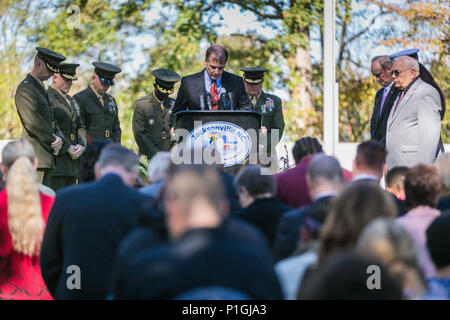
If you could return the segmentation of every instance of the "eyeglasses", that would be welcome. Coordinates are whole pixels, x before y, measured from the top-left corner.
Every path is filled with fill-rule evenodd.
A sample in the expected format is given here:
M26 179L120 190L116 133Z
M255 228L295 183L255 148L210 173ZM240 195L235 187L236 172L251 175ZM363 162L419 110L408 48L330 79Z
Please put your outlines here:
M103 84L107 85L111 86L109 85L114 85L114 80L112 79L107 79L100 77L99 78L100 82Z
M394 70L390 72L391 77L395 75L395 77L397 77L403 72L408 70L401 70L403 71L398 70Z

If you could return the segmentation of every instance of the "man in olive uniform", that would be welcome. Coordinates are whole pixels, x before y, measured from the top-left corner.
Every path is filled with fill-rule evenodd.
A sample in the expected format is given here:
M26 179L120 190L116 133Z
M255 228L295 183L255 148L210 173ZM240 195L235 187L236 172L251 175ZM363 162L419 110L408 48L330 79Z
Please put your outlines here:
M54 155L58 155L64 143L64 137L57 124L54 118L47 91L43 83L51 77L54 72L58 72L58 65L66 58L60 54L46 48L36 47L37 52L34 62L33 69L19 85L16 91L15 98L15 104L23 127L22 136L31 142L35 151L38 162L38 166L37 173L39 182L47 186L51 186L51 176L50 172L54 165Z
M134 104L134 111L132 123L133 133L140 153L145 155L150 159L159 151L169 151L172 145L169 122L169 116L176 101L168 96L173 93L174 84L179 81L181 77L176 72L166 69L158 69L151 72L155 78L154 88L153 92L146 96L136 100Z
M55 118L64 136L64 144L58 155L55 159L55 167L51 172L51 187L56 191L62 188L76 183L78 172L79 162L79 158L84 152L86 145L86 133L84 125L81 121L79 105L74 98L68 95L73 81L77 80L76 73L76 69L80 64L65 63L59 64L59 73L55 73L52 78L52 83L48 90Z
M271 155L271 129L279 129L279 134L278 139L281 140L285 124L282 111L282 104L281 99L274 95L266 93L262 90L264 79L264 73L268 70L265 68L240 68L244 73L244 82L246 91L252 103L252 110L256 111L262 114L262 119L261 128L263 132L267 132L267 144L263 144L263 148L267 151L268 155ZM277 146L273 146L274 150Z
M94 62L94 71L91 84L85 89L74 95L75 99L79 105L81 118L86 127L87 143L91 142L95 140L110 140L119 143L121 142L121 131L118 113L118 108L115 99L110 95L106 93L110 86L114 84L114 78L117 73L121 72L121 69L111 64L102 62Z

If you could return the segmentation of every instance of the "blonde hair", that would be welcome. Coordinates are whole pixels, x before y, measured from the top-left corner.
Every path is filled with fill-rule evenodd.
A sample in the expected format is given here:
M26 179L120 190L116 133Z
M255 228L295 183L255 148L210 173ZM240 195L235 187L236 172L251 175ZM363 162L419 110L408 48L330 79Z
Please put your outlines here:
M32 163L35 158L33 147L26 139L20 139L8 143L3 150L2 155L2 162L8 171L6 175L6 184L8 211L8 225L12 240L12 244L15 251L30 256L39 255L39 252L45 226L43 221L39 189L35 172Z

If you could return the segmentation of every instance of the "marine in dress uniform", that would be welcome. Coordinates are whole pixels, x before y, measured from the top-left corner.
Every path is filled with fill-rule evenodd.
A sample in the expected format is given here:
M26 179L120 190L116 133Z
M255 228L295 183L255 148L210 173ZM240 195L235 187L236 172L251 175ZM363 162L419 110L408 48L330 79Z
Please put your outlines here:
M75 99L67 94L70 90L73 81L77 80L76 73L76 69L80 64L65 63L59 64L59 73L55 73L52 78L52 85L49 87L48 92L52 105L54 115L64 136L64 145L60 152L55 158L55 166L51 173L51 186L55 191L70 185L75 184L78 174L79 162L79 158L84 152L86 145L86 133L84 124L81 119L80 114L80 108Z
M271 129L279 129L279 134L278 139L281 140L285 124L282 111L282 103L280 98L274 95L266 93L262 90L264 79L264 73L268 71L266 68L240 68L244 73L244 82L247 93L248 94L252 104L252 110L259 112L262 116L262 120L261 127L264 127L267 131L267 143L263 143L261 151L267 150L268 155L271 155ZM277 146L273 146L274 149Z
M47 91L43 83L55 73L59 71L58 66L66 57L47 48L37 47L38 52L35 58L33 69L19 85L17 88L15 96L15 104L23 127L22 136L31 142L35 151L38 161L38 167L37 172L39 182L47 186L51 185L51 177L50 172L54 165L54 155L60 152L64 152L63 147L64 137L58 126L54 118Z
M114 98L110 95L106 93L110 86L114 84L114 78L117 73L121 72L121 69L111 64L102 62L93 62L95 68L91 84L85 89L74 95L75 99L79 105L81 118L86 127L87 139L88 143L97 140L110 140L119 143L121 142L121 131L118 113L118 107Z
M134 110L132 124L133 133L140 153L146 156L150 159L159 151L169 151L173 143L171 139L169 121L169 116L176 101L168 96L173 93L174 84L179 81L181 77L176 72L166 69L158 69L151 72L155 78L154 89L152 93L136 100L134 104Z

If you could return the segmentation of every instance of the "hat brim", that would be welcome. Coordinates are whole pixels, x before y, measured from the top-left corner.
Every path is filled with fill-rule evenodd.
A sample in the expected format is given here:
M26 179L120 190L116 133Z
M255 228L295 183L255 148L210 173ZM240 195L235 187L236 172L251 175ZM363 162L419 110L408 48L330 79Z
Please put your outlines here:
M76 75L72 75L60 73L63 78L67 80L77 81L75 80L77 80L77 76Z
M259 79L252 79L244 78L244 80L246 83L255 85L260 83L263 82L264 79L263 78Z

